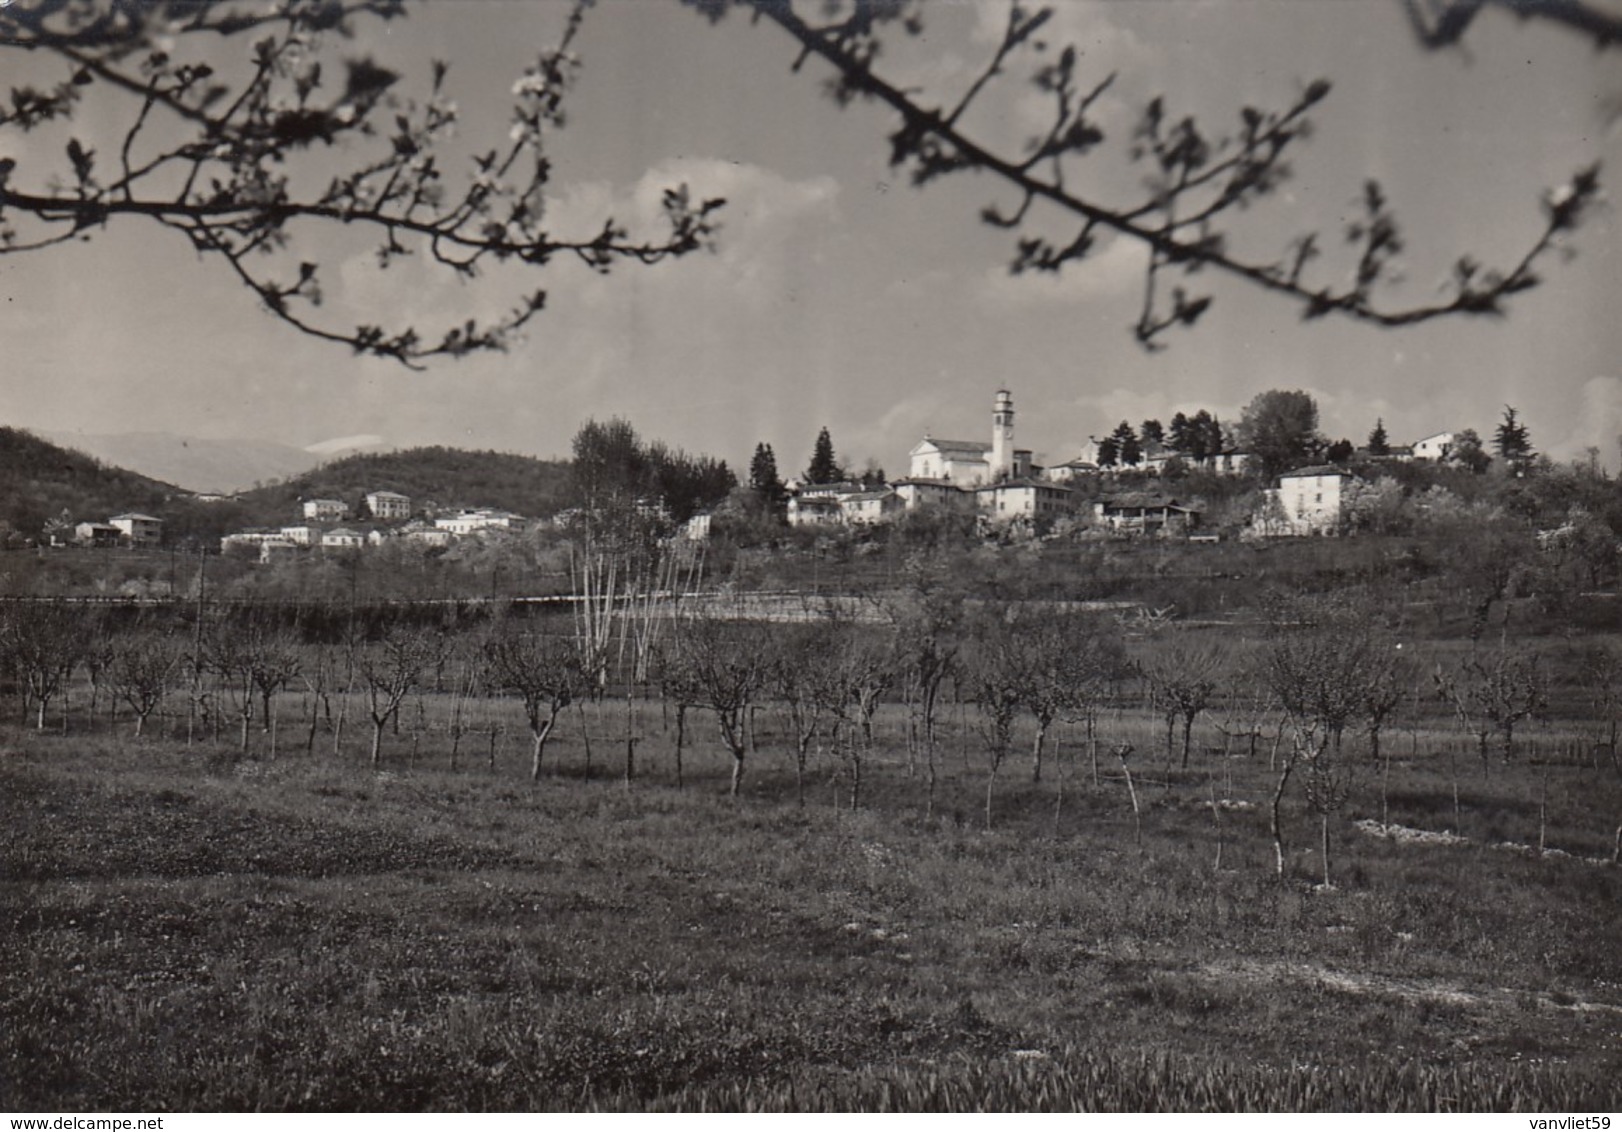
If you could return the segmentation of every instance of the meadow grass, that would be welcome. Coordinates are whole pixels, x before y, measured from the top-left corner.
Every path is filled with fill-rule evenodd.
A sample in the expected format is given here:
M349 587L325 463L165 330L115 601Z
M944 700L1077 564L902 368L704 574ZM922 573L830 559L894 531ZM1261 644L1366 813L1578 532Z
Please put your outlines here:
M908 766L901 713L885 713L856 809L835 761L818 759L802 808L776 716L763 712L741 800L724 797L728 765L704 716L691 713L682 789L676 789L668 717L656 702L634 705L638 776L620 781L622 704L578 712L550 750L541 782L527 780L523 729L512 705L479 704L473 727L499 722L494 769L476 731L450 770L445 703L431 697L413 729L388 737L381 773L365 765L362 729L335 755L324 732L308 755L288 724L276 759L256 735L252 754L164 735L0 732L0 843L4 864L0 1105L9 1109L1415 1109L1622 1109L1622 948L1617 948L1622 871L1604 862L1620 799L1614 772L1579 760L1489 768L1443 754L1443 732L1392 735L1389 783L1370 767L1334 824L1335 888L1319 889L1315 825L1291 795L1286 876L1275 877L1264 809L1272 779L1266 751L1218 759L1210 731L1187 771L1165 757L1156 721L1128 713L1106 720L1110 741L1131 740L1142 813L1135 822L1118 764L1092 768L1073 730L1039 784L1017 756L999 776L990 830L983 827L985 760L968 718L948 713L934 807ZM1456 777L1464 842L1434 846L1363 834L1351 823L1372 817L1431 831L1453 828ZM1573 856L1503 851L1496 841L1536 846L1541 815L1549 845Z

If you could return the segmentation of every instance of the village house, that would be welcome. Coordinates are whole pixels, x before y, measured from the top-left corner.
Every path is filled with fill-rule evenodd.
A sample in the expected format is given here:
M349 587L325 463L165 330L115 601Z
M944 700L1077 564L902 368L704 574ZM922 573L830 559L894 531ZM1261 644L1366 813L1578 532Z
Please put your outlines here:
M366 494L365 501L372 517L379 520L403 520L410 517L411 507L411 500L408 496L390 491L376 491Z
M401 537L415 544L430 548L443 548L449 546L454 537L451 531L440 529L420 519L412 520L399 529Z
M842 481L828 484L801 484L791 485L786 511L787 522L792 526L821 525L837 525L845 520L840 501L843 497L863 492L863 485L854 482Z
M260 543L258 548L259 554L259 563L264 564L287 560L301 553L301 547L290 540L283 538L270 538Z
M1342 525L1342 506L1347 486L1354 478L1343 469L1327 465L1317 465L1294 470L1280 475L1278 487L1269 491L1262 512L1252 520L1254 533L1264 536L1295 536L1334 535L1340 533Z
M1082 457L1078 457L1060 464L1047 466L1042 474L1053 483L1067 484L1079 479L1100 474L1101 470L1096 463Z
M291 543L281 532L267 529L253 529L227 534L221 538L221 553L241 553L251 547L256 553L266 542L279 541Z
M320 522L336 522L347 518L349 513L348 505L342 501L330 499L312 499L303 501L302 507L304 519Z
M464 535L483 530L511 530L521 526L524 521L523 517L514 513L491 509L480 509L473 511L466 511L454 516L435 519L433 524L438 528L455 535Z
M982 486L975 490L977 509L999 522L1025 517L1034 518L1058 515L1070 509L1071 488L1048 481L1027 478L1010 480Z
M134 546L143 547L155 547L161 544L163 520L152 516L139 513L125 513L111 518L108 523L121 532L122 540Z
M1452 432L1441 432L1423 438L1412 445L1413 458L1417 460L1440 462L1448 458L1453 448L1456 435Z
M1170 535L1187 533L1198 525L1201 512L1174 499L1150 493L1125 493L1094 502L1095 523L1099 526L1115 532L1136 535Z
M852 525L868 525L882 522L904 509L899 496L893 491L887 489L880 491L864 491L839 496L838 501L842 522Z
M976 499L972 491L958 486L949 480L907 477L896 481L890 485L905 510L915 510L921 507L936 507L964 511L972 510Z
M121 541L123 534L120 528L109 523L88 521L77 523L73 529L73 540L77 545L98 548L115 547Z
M298 546L305 547L313 546L319 541L320 533L319 529L308 525L292 525L282 527L279 532L282 537Z
M327 531L323 533L320 544L323 549L359 549L365 545L365 536L360 532L347 528L339 527Z

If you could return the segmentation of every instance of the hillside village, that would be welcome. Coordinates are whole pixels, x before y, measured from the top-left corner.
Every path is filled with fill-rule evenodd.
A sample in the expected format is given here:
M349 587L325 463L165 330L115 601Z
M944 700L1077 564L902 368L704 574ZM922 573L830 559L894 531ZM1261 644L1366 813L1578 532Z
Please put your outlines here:
M1220 426L1206 414L1193 426L1178 416L1170 433L1148 438L1090 437L1075 457L1050 467L1034 464L1032 450L1015 447L1015 414L1012 393L1005 389L996 392L988 440L952 440L927 435L908 453L909 473L880 487L851 482L789 482L786 518L794 526L868 525L921 509L938 508L972 514L987 524L1045 526L1064 516L1078 517L1096 530L1123 535L1198 536L1203 513L1197 502L1145 484L1199 473L1226 478L1255 477L1262 464L1255 454L1223 443ZM1321 536L1343 533L1345 506L1360 478L1342 465L1314 464L1283 471L1266 490L1242 533L1251 537ZM1433 434L1409 445L1345 453L1379 461L1440 463L1451 455L1454 433ZM1084 506L1076 489L1085 483L1105 489ZM1125 478L1134 481L1132 490L1107 490Z
M774 511L788 527L819 531L869 529L921 512L960 516L997 538L1076 530L1117 537L1157 536L1192 539L1310 537L1357 533L1349 511L1376 498L1389 505L1392 484L1371 484L1370 470L1387 471L1397 465L1451 466L1458 461L1454 432L1433 433L1406 445L1386 444L1383 421L1366 448L1317 441L1297 464L1267 475L1267 460L1245 448L1208 412L1174 415L1168 429L1146 420L1141 435L1126 423L1102 438L1091 436L1064 461L1044 466L1016 441L1014 394L1002 388L993 397L988 432L983 440L945 439L926 434L907 452L907 474L891 479L872 474L856 480L830 462L821 483L809 473L769 488L754 482L740 488L723 463L705 501L677 521L654 494L638 503L681 537L708 539L716 521L736 512L735 496L768 490L778 496ZM531 516L490 505L447 505L376 486L347 498L285 496L285 522L232 529L218 539L221 554L267 563L315 552L357 552L389 545L441 551L461 539L485 539L567 524L578 511L554 497L554 515ZM155 548L166 544L163 518L141 512L124 512L106 520L54 521L46 541L55 546ZM1244 510L1236 517L1230 505L1219 523L1212 523L1204 493L1244 498ZM222 497L195 497L218 504Z

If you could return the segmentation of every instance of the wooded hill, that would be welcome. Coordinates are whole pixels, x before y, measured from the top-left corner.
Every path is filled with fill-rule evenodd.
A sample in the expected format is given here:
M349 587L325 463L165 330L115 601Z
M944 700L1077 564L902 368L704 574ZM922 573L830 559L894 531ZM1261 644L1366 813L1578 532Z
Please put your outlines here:
M165 542L181 545L191 541L216 546L221 535L250 526L279 527L301 520L300 500L312 498L342 499L356 511L368 491L388 490L410 495L414 512L427 505L494 507L537 518L551 515L567 505L570 463L495 452L426 447L381 454L358 454L335 461L291 479L224 500L203 503L180 488L122 468L112 466L18 428L0 427L0 539L13 545L46 537L47 523L104 520L121 512L140 511L166 520Z
M414 513L429 505L444 507L487 507L511 511L529 517L548 517L567 505L570 471L569 462L490 451L470 451L434 445L385 453L365 453L348 456L279 483L239 494L232 500L243 526L281 526L300 520L299 501L317 498L342 499L358 514L365 493L384 489L410 496Z
M184 494L181 489L128 470L104 464L80 452L65 448L18 428L0 427L0 538L11 541L40 538L47 523L60 519L105 521L115 514L137 510L168 519L172 504Z

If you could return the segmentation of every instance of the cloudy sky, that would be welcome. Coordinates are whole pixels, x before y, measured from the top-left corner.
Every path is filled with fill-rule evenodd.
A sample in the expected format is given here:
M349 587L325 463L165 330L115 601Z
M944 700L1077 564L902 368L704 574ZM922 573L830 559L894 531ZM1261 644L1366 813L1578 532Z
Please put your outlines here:
M303 258L324 257L329 311L442 326L508 308L518 289L549 288L550 307L513 352L409 371L306 338L268 317L217 263L201 262L175 235L131 221L64 250L0 258L0 420L45 430L92 433L150 430L306 444L370 433L392 445L441 444L560 455L584 418L625 415L647 436L746 465L757 440L773 444L784 472L802 468L824 423L843 457L901 470L919 437L986 435L993 391L1014 391L1021 444L1056 462L1117 422L1208 408L1227 421L1259 390L1301 387L1319 398L1325 431L1361 441L1381 416L1395 442L1466 426L1488 434L1505 403L1518 407L1539 449L1567 458L1594 444L1614 469L1622 423L1622 247L1615 212L1604 209L1575 238L1576 253L1499 321L1451 321L1392 332L1336 320L1302 323L1295 307L1242 286L1210 280L1217 301L1198 328L1150 355L1132 340L1144 254L1119 241L1055 279L1010 278L1011 237L978 223L982 205L1014 202L985 176L914 190L886 166L888 117L871 106L841 110L823 94L816 66L791 74L794 48L781 31L734 16L713 27L688 8L659 0L607 0L590 14L577 46L584 68L556 140L551 227L594 229L608 212L637 226L671 183L729 200L716 253L602 276L561 261L535 279L496 275L466 286L410 261L379 276L363 243L299 230ZM1406 228L1403 297L1427 301L1460 253L1511 263L1538 233L1540 195L1597 157L1622 177L1622 52L1601 53L1571 31L1487 12L1459 50L1429 55L1418 48L1397 0L1062 0L1048 38L1076 42L1086 76L1119 75L1099 113L1110 139L1080 177L1104 201L1128 200L1141 174L1126 158L1132 122L1155 94L1220 134L1244 105L1281 106L1320 75L1335 84L1284 193L1236 231L1239 249L1264 260L1305 230L1338 233L1370 175L1382 181ZM463 122L457 145L492 145L507 134L511 82L557 34L566 8L549 0L434 3L344 49L420 75L430 58L446 58ZM930 3L925 37L895 49L886 66L934 98L963 90L1006 12L1002 3ZM1037 121L1025 96L997 96L970 124L996 147L1015 155ZM62 136L29 135L18 172L61 154ZM115 119L94 114L75 128L93 136Z

